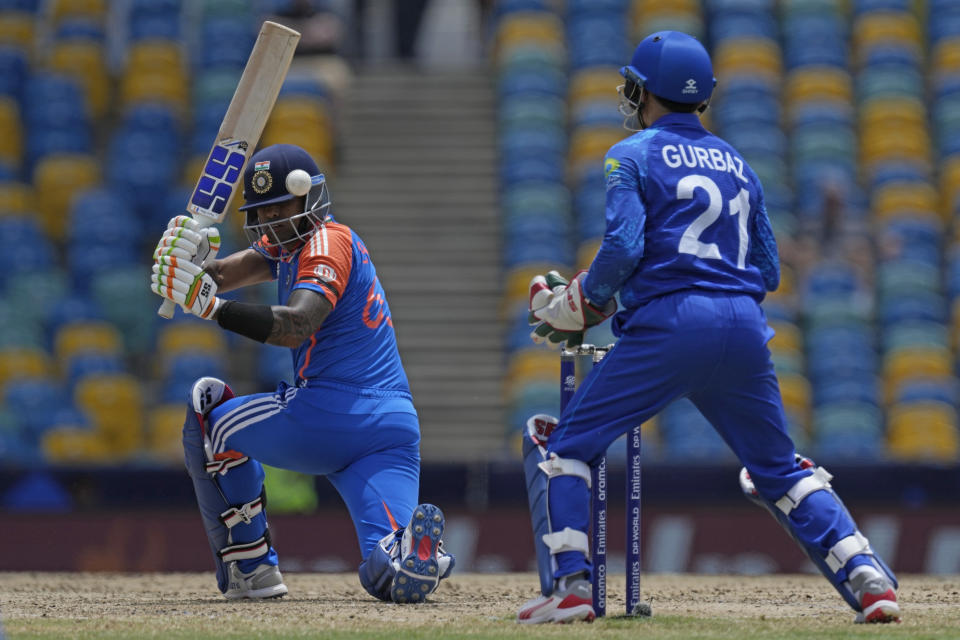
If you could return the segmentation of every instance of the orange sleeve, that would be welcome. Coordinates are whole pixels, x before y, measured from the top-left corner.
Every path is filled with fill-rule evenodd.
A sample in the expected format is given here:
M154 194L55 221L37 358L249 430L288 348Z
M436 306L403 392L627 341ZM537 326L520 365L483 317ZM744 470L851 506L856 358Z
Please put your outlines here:
M303 284L307 288L320 289L333 307L342 295L351 275L353 251L352 233L348 227L334 223L328 223L318 230L304 248L299 263L299 267L294 288Z

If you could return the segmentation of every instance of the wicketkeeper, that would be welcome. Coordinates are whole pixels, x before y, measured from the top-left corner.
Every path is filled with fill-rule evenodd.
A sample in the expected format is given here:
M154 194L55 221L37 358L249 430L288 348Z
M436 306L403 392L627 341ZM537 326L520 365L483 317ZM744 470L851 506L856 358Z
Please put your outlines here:
M776 290L780 277L777 247L764 204L761 181L735 149L703 128L697 115L706 108L716 82L708 53L695 38L680 32L662 31L644 38L621 73L626 81L618 88L626 128L638 132L613 146L606 155L606 232L592 266L568 282L555 273L533 278L530 288L530 310L535 342L578 344L585 329L614 314L612 328L619 341L589 373L555 425L526 442L524 466L532 511L542 595L519 609L518 621L531 623L594 619L587 531L590 518L590 469L618 436L651 418L676 398L689 397L744 464L739 483L748 497L769 509L864 622L889 622L899 619L895 576L867 542L830 484L830 473L797 453L788 434L778 383L766 344L773 334L760 306L766 291Z
M400 603L422 603L452 571L455 557L442 551L443 515L435 505L418 503L420 460L418 418L397 348L389 306L367 249L354 231L334 220L326 180L309 154L297 146L282 144L264 148L251 157L243 175L245 227L250 247L216 260L220 239L216 228L201 229L187 215L172 218L155 251L151 289L180 305L183 310L255 341L290 347L294 369L293 385L281 381L275 391L237 397L223 380L204 376L192 386L183 432L184 454L216 565L218 586L228 599L281 597L287 593L267 526L263 464L327 477L342 497L354 522L361 553L359 576L364 589L378 599ZM272 280L278 283L278 301L274 306L222 300L217 293Z

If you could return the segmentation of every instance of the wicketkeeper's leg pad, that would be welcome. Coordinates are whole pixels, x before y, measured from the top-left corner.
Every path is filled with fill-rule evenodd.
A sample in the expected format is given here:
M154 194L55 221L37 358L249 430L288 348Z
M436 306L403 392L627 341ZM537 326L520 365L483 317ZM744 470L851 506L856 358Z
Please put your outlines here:
M545 596L551 595L555 587L555 581L560 575L588 569L589 540L587 534L588 514L573 519L578 526L572 527L566 526L557 531L552 528L550 517L550 491L555 491L561 495L576 495L582 493L585 484L589 511L589 491L591 476L589 465L581 461L560 458L554 454L548 454L546 448L547 439L557 423L557 418L544 414L538 414L527 420L527 430L523 442L523 464L533 531L541 593ZM567 554L569 563L579 565L574 569L561 571L560 554Z
M740 469L739 480L744 494L752 501L766 508L796 541L810 559L852 608L859 612L862 608L848 581L849 573L856 567L866 565L887 576L896 589L897 581L893 573L871 547L866 537L858 530L852 517L830 484L832 475L808 458L797 455L797 464L804 469L809 469L811 473L799 481L782 497L775 501L767 500L757 490L746 468Z
M264 471L259 463L233 450L214 456L210 446L207 416L213 408L235 396L222 380L206 377L196 381L192 387L183 430L183 441L186 468L192 480L202 518L216 566L218 585L222 593L227 591L229 576L226 564L235 561L242 572L250 572L261 564L277 564L276 552L271 547L266 518L263 488Z

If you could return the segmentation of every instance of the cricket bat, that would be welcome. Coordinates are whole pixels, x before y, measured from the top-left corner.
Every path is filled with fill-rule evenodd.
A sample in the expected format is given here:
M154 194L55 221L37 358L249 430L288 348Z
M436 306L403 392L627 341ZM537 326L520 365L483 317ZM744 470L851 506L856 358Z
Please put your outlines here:
M287 73L300 37L299 32L274 22L265 21L262 26L220 127L216 140L207 159L198 182L186 207L187 212L203 227L219 224L226 214L236 185L241 179L245 164L254 151L268 119ZM159 316L170 319L173 315L176 305L172 300L165 300L158 311Z

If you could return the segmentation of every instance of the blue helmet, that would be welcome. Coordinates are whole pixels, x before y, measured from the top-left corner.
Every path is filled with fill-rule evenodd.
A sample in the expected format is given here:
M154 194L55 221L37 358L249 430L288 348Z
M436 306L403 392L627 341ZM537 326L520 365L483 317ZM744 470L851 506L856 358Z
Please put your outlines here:
M709 54L701 43L690 35L676 31L661 31L648 36L638 44L628 65L621 68L620 72L627 80L645 88L654 95L677 103L696 104L708 100L716 83Z
M308 152L297 146L289 144L276 144L257 151L248 161L243 178L243 196L246 204L237 208L247 214L244 230L253 248L269 259L277 260L301 247L328 218L331 202L324 175ZM257 213L258 209L287 202L300 196L304 197L302 212L292 213L288 216L262 221Z

